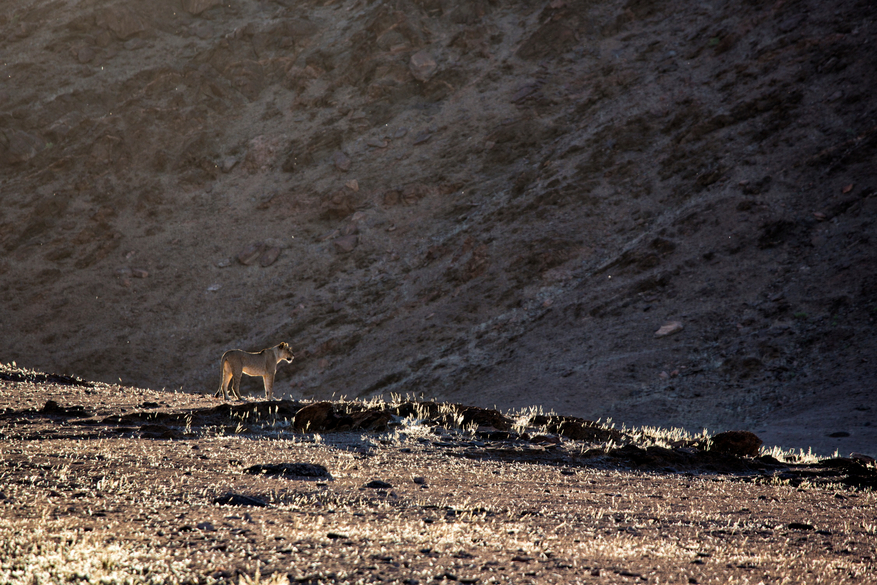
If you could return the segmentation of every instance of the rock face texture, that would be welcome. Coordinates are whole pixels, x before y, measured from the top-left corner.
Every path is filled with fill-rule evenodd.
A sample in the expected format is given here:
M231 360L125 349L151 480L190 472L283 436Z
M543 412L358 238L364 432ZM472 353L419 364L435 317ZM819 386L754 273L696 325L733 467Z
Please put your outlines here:
M334 2L97 1L76 7L36 0L0 16L3 83L0 94L0 361L92 379L210 393L220 355L230 347L258 349L289 339L298 359L278 374L275 391L293 398L365 397L390 392L506 409L536 404L573 418L715 430L750 429L767 443L876 454L877 283L875 149L877 145L877 54L877 9L873 2L642 2L637 0L453 3L440 1ZM655 336L670 322L681 327Z

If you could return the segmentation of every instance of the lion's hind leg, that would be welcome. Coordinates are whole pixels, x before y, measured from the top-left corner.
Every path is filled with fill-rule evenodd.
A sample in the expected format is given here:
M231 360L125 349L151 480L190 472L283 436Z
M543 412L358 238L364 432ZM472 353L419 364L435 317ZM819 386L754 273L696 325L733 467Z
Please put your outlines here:
M227 390L229 383L232 378L232 371L227 361L223 360L221 367L221 384L219 389L214 396L218 397L222 395L224 401L228 401Z
M242 400L239 388L240 388L240 383L242 376L243 372L235 371L232 377L232 384L231 389L232 395L238 399L238 400Z

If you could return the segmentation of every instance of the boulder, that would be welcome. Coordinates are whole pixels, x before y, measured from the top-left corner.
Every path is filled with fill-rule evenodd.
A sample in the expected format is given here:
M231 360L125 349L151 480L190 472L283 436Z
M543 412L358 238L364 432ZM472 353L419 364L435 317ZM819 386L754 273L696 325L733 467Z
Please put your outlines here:
M715 435L712 439L712 444L709 450L718 453L740 457L750 457L757 456L763 441L753 433L748 431L728 431Z
M333 406L331 402L318 402L309 405L298 411L294 417L293 426L296 431L305 432L315 432L324 431L333 427L336 418L334 412Z

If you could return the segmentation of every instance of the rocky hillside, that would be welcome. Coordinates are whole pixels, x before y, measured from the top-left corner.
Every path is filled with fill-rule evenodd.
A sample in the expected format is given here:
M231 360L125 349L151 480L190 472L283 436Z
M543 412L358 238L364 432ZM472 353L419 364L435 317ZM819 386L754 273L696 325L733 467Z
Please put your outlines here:
M875 152L877 148L877 5L866 0L836 2L735 0L698 2L552 0L548 2L413 0L376 1L28 0L3 3L0 19L3 82L0 86L0 359L28 367L106 381L213 393L218 383L218 357L228 348L256 349L287 340L298 358L280 371L276 391L291 398L360 397L393 392L506 409L538 404L563 414L630 424L755 430L768 444L877 453L877 281Z

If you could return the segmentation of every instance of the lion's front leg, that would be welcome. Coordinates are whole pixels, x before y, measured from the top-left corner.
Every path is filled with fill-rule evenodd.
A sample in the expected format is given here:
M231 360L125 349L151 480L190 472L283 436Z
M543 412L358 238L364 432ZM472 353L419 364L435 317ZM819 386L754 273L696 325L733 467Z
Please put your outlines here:
M273 392L273 387L274 375L269 373L263 374L263 381L265 392L266 400L273 400L274 397Z

